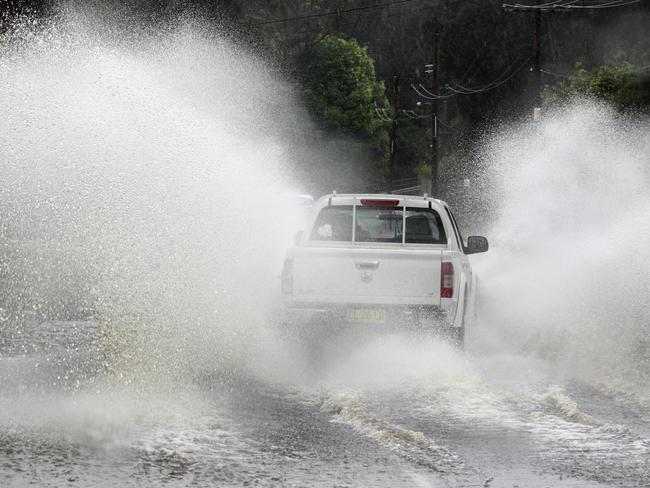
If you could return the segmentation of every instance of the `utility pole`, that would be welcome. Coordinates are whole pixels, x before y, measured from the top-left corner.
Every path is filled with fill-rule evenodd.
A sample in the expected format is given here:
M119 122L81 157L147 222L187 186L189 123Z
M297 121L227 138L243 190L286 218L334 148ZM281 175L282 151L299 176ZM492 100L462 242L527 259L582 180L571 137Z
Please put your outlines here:
M533 119L540 120L541 112L542 71L541 46L541 29L542 11L551 13L556 12L584 11L591 10L599 10L622 7L633 4L638 4L640 1L632 0L625 2L618 2L603 0L599 3L585 4L576 0L556 0L549 2L546 0L536 0L534 5L518 4L509 4L505 3L502 5L505 11L512 12L533 12L533 44L534 48L533 57L532 79Z
M537 8L534 13L534 49L533 84L533 117L535 120L539 118L541 111L542 67L541 62L541 10L542 0L537 0Z
M431 119L432 129L431 152L431 196L437 195L438 175L438 99L434 97L431 103ZM432 94L439 94L440 68L440 35L437 29L433 38L433 55L431 68L432 80Z
M394 171L397 139L398 119L400 111L399 102L399 76L394 76L393 79L392 91L390 101L391 124L389 133L390 141L390 165L391 171Z
M541 51L541 30L542 10L554 11L551 4L545 7L542 0L536 0L535 5L507 4L503 4L504 10L510 12L533 12L533 56L532 79L532 114L534 120L539 120L541 113L542 68ZM558 9L561 0L558 0Z
M572 0L556 0L548 1L536 0L534 5L519 4L519 3L512 4L504 3L502 6L506 12L534 12L534 34L533 75L533 120L539 120L541 113L542 69L541 54L541 21L542 11L549 12L566 12L577 11L584 12L590 10L596 10L601 11L607 9L623 7L634 4L639 5L641 0L633 0L622 2L606 0L602 0L595 4L593 0L587 5L584 1Z

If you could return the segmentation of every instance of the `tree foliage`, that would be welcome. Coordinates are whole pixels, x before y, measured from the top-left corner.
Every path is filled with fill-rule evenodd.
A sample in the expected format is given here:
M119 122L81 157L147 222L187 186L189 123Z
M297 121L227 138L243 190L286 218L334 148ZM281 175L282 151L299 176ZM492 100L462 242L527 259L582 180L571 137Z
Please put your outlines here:
M388 104L383 83L376 80L374 63L366 48L360 46L356 40L348 40L333 36L327 36L304 51L305 61L305 75L304 80L306 101L313 115L324 125L333 130L353 135L370 143L372 148L382 155L386 152L387 138L386 127L376 114L375 108L386 108Z
M594 97L611 103L624 110L650 110L650 70L638 68L628 63L617 65L611 65L605 64L593 69L587 69L582 62L578 62L574 72L567 79L546 87L544 91L544 103L548 106L552 106L567 102L577 97Z

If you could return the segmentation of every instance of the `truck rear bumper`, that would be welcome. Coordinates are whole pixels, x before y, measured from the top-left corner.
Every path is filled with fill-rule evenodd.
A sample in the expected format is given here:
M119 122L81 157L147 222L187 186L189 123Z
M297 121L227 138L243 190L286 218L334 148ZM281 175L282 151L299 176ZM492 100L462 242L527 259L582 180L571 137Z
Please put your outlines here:
M313 304L300 304L300 305L284 308L282 321L293 326L305 326L316 323L323 324L329 323L338 325L347 324L352 326L365 324L375 326L386 325L390 326L421 327L451 327L453 316L437 307L423 306L382 306L363 304L329 305Z

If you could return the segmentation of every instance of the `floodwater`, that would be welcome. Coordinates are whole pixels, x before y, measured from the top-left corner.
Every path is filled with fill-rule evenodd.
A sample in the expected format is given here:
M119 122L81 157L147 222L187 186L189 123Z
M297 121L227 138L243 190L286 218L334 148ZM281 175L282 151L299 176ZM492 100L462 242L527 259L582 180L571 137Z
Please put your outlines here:
M130 486L643 487L650 486L650 369L648 326L650 209L650 139L647 120L583 100L545 117L541 123L502 128L484 139L473 168L471 190L455 202L468 233L486 233L493 248L471 260L480 281L479 313L463 353L430 336L399 330L379 334L369 329L304 341L280 329L273 318L279 302L278 277L291 226L277 197L321 181L338 166L290 88L261 59L192 17L161 29L96 19L90 12L65 12L49 24L22 20L4 33L0 47L0 455L0 486ZM318 176L298 167L310 154L320 163Z
M38 323L39 336L47 330L51 341L46 352L9 354L4 343L0 375L3 386L0 425L0 478L3 486L388 486L596 487L601 486L641 487L650 484L650 391L637 391L629 384L592 383L573 379L547 361L475 350L463 354L436 340L411 337L402 333L371 336L335 356L322 356L316 364L298 359L303 370L274 371L269 363L237 371L205 371L191 382L155 386L107 381L101 366L88 359L96 357L96 343L81 341L69 348L69 331L90 331L98 325L92 322ZM28 326L24 326L22 335L31 343Z

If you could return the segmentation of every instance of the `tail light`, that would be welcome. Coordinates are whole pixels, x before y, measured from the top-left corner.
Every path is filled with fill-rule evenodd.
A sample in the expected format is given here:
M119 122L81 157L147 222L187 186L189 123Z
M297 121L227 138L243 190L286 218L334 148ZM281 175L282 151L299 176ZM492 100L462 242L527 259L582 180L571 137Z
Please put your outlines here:
M284 264L281 276L281 289L282 293L287 294L291 294L293 290L293 261L291 258L287 258L284 263Z
M393 207L398 206L400 200L396 199L361 199L361 205L365 206Z
M440 294L441 298L452 298L454 290L454 270L452 262L442 262L441 267L441 271Z

